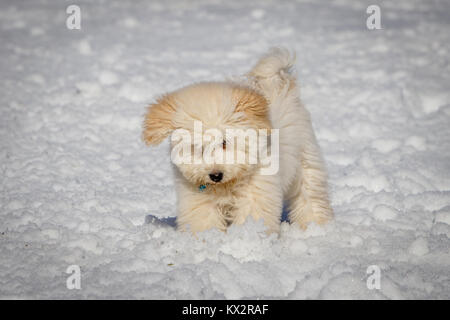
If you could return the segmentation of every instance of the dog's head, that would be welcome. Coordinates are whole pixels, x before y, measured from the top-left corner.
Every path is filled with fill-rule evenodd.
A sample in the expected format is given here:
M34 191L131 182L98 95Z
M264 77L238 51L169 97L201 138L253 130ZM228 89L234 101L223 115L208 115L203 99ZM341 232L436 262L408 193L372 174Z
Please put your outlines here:
M147 145L155 145L160 143L172 133L171 145L173 161L185 179L196 186L223 184L228 184L250 175L258 168L259 164L251 160L254 150L255 137L260 131L270 131L270 122L268 116L268 104L264 97L252 89L242 86L226 83L201 83L186 87L169 94L164 95L148 108L144 123L143 138ZM244 163L238 156L245 156Z

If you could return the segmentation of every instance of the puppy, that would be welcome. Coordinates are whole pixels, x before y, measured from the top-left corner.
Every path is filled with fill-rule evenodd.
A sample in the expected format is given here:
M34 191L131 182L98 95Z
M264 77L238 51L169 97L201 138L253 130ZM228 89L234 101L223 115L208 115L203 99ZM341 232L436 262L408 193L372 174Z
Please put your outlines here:
M194 84L164 95L148 108L143 125L143 139L147 145L157 145L172 133L171 149L172 161L175 165L178 206L177 226L179 230L189 230L194 233L213 228L225 231L230 224L243 224L250 215L256 220L262 219L269 232L279 232L283 203L287 203L290 222L304 229L312 222L321 224L332 218L333 213L328 199L326 173L319 148L312 127L309 114L300 101L296 80L291 71L294 59L286 49L275 48L263 56L243 80ZM243 155L250 160L252 147L257 139L259 151L277 162L276 170L267 170L267 165L260 156L257 161L236 161L236 155ZM250 133L270 133L270 137L259 136L255 141ZM240 139L238 134L230 137L229 131L247 134L247 139ZM213 160L203 157L209 150ZM181 161L177 156L181 150L184 154ZM234 161L220 161L226 158Z

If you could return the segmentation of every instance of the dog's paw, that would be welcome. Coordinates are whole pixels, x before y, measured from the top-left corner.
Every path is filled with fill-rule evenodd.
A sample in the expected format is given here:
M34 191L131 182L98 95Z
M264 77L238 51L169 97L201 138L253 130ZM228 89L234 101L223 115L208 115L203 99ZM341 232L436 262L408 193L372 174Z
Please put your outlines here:
M319 211L314 212L311 210L307 212L302 212L301 214L291 215L289 219L293 224L298 225L301 229L306 230L309 224L314 222L319 225L322 225L330 221L333 217L333 212L331 208L324 208Z

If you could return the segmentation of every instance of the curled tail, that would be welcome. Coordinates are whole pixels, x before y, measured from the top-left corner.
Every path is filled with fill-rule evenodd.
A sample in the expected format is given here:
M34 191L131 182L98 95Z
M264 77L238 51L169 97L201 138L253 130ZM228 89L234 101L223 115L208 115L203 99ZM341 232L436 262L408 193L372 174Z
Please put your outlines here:
M270 49L268 53L261 57L252 70L248 73L248 77L252 85L263 93L270 101L274 101L278 97L285 94L296 86L295 82L295 78L292 74L292 68L295 62L295 54L291 54L286 48L280 48L279 47Z

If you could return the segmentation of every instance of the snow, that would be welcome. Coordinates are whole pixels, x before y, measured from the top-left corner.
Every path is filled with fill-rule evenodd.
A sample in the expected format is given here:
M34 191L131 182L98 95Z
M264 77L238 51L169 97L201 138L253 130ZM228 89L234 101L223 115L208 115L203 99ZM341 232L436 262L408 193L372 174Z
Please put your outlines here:
M413 241L408 250L408 252L414 255L421 256L422 256L428 253L429 251L427 240L424 238L419 238Z
M370 1L189 1L131 2L119 1L77 1L82 13L81 30L68 30L65 25L67 1L0 1L0 68L3 80L0 89L0 285L0 298L210 298L274 298L278 299L335 298L390 299L450 299L450 63L450 3L444 0L422 1L380 1L382 30L367 30L365 22ZM226 234L213 230L194 236L173 230L176 200L167 144L147 149L140 139L142 117L146 106L159 94L196 81L218 80L246 72L260 54L273 45L286 45L297 51L297 71L304 101L310 112L329 172L331 197L336 219L324 227L313 225L304 232L283 222L281 236L266 236L262 223L249 221L242 226L232 226ZM66 269L73 264L81 267L81 290L68 290ZM366 284L368 267L374 265L381 269L381 288L369 290Z

